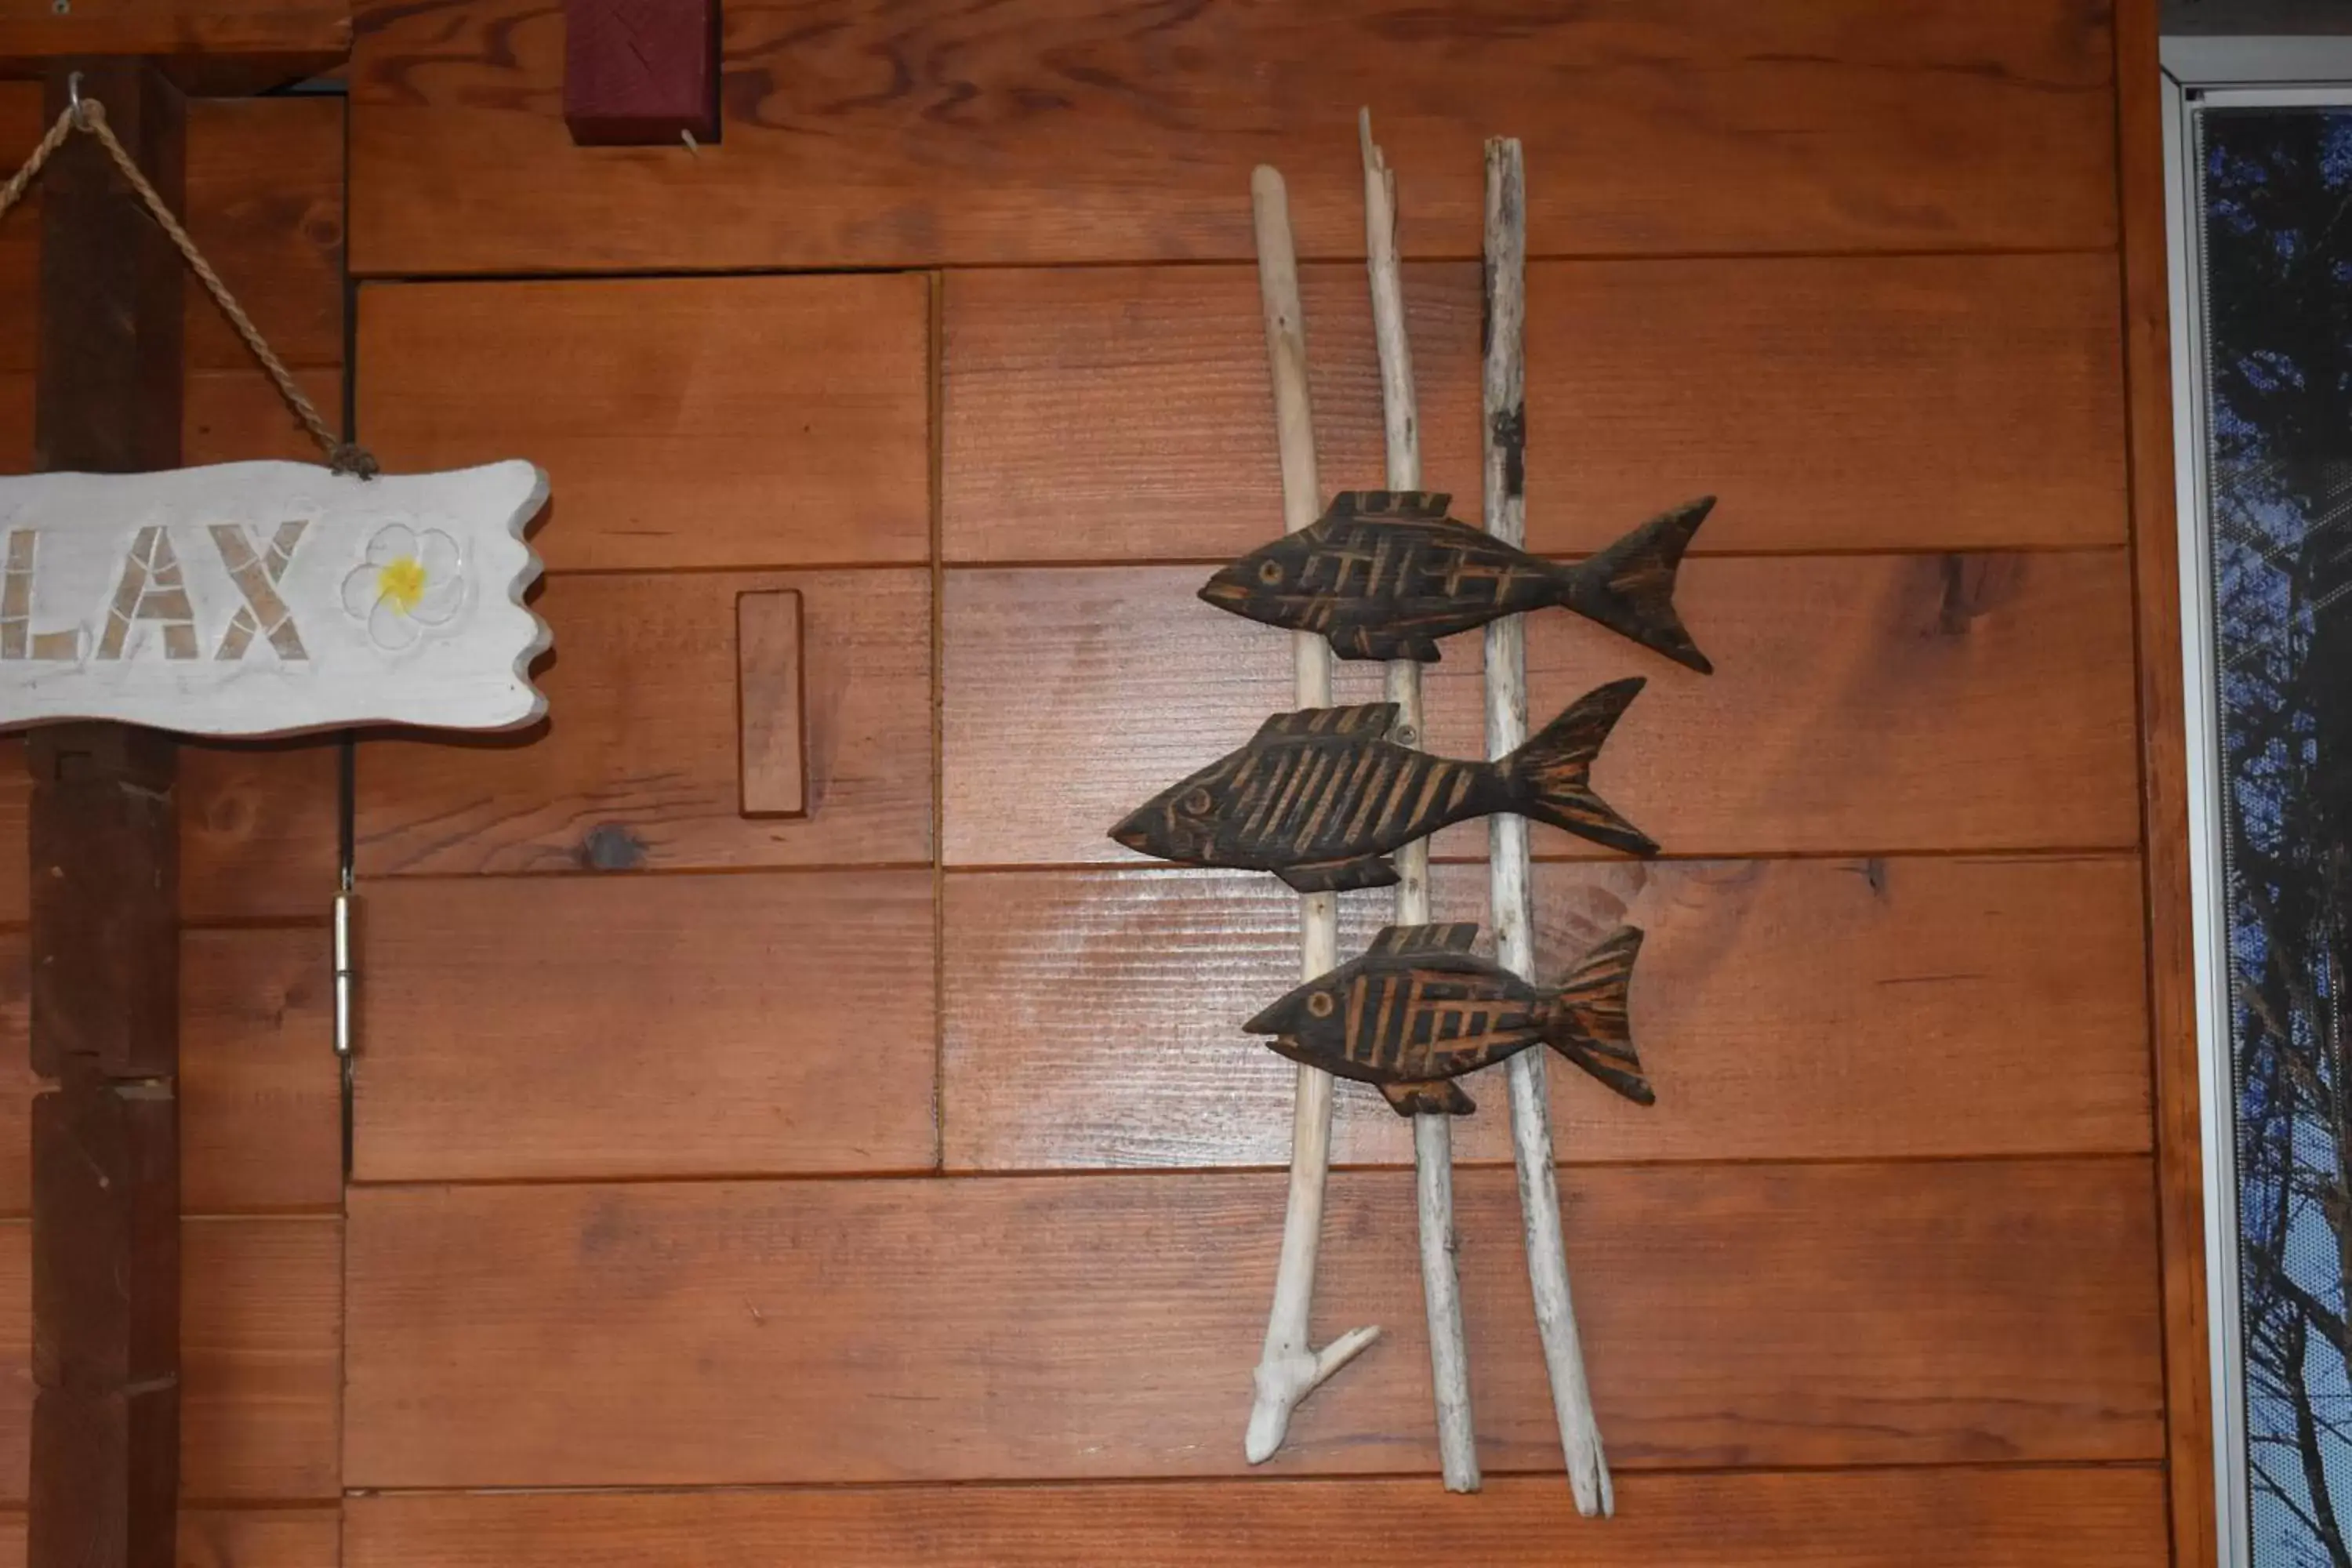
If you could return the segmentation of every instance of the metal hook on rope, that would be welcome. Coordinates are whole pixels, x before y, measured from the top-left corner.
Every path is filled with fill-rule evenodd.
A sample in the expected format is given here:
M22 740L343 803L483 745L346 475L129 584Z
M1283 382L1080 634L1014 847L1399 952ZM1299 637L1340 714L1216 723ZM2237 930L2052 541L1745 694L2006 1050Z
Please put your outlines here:
M69 72L68 79L68 113L74 125L79 129L86 131L89 129L89 118L81 91L82 71L76 70Z

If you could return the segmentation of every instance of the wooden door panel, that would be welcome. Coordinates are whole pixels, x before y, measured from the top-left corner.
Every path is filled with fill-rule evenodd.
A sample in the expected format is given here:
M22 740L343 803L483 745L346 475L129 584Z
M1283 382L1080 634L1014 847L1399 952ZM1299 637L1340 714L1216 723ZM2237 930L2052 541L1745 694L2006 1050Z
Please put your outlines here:
M927 863L931 856L932 729L929 573L911 569L800 573L574 575L551 578L534 605L553 628L556 652L539 678L551 716L517 736L460 742L370 741L359 759L356 851L362 879L406 873L579 871ZM746 819L740 812L736 595L775 588L794 588L803 595L809 809L804 820Z
M370 889L364 926L354 1173L362 1180L466 1180L931 1169L936 1163L933 877L929 870L603 879L388 879Z
M531 541L551 571L923 563L929 554L929 279L917 274L377 286L362 291L358 345L360 426L381 460L405 468L446 468L526 455L550 473L553 500Z

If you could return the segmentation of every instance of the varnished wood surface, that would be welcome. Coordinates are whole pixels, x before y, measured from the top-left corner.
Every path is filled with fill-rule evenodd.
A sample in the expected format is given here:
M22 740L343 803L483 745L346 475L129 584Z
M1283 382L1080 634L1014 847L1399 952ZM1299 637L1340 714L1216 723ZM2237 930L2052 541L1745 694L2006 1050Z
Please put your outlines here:
M331 1507L269 1509L183 1508L178 1523L176 1568L328 1568L341 1560L341 1511ZM0 1512L0 1568L24 1568L23 1518Z
M341 1200L337 1074L330 1048L329 943L324 929L184 930L181 940L181 1200L185 1214L334 1209ZM25 1065L25 941L21 932L0 932L0 1216L22 1216L29 1212L26 1112L36 1085Z
M929 559L929 282L919 274L375 286L362 291L356 362L360 429L382 461L403 468L446 468L526 455L551 474L553 505L532 538L549 570L921 563Z
M1507 127L1528 142L1534 254L2102 247L2114 243L2111 60L2105 10L2051 0L1883 7L1860 0L1735 8L1619 0L1558 12L1299 0L1264 5L1072 7L1041 0L981 9L878 13L845 1L737 3L726 10L720 149L573 149L561 116L562 16L536 0L375 0L360 7L352 69L354 266L366 274L818 267L1249 258L1246 177L1257 161L1283 163L1303 254L1361 256L1360 179L1352 129L1358 105L1376 103L1403 193L1405 254L1476 254L1481 138Z
M1280 1173L353 1189L350 1196L347 1485L364 1488L1240 1476L1238 1435L1281 1226ZM1647 1168L1564 1172L1568 1242L1601 1419L1618 1468L2151 1459L2163 1443L2150 1165L2142 1157L2048 1162ZM1317 1300L1325 1322L1383 1322L1383 1342L1301 1412L1271 1474L1434 1469L1408 1173L1335 1175ZM1489 1469L1556 1469L1559 1456L1528 1304L1512 1175L1479 1169L1458 1176L1459 1256Z
M2121 551L1998 555L1694 560L1684 566L1676 603L1719 673L1696 677L1562 614L1528 623L1529 716L1538 724L1606 679L1639 671L1652 677L1612 737L1591 777L1601 795L1676 855L2129 847L2138 841L2128 563ZM1288 637L1206 608L1190 595L1206 574L1192 567L955 571L948 575L944 605L945 858L951 865L1147 862L1105 837L1135 805L1246 741L1265 714L1288 707ZM1482 754L1477 648L1453 648L1426 672L1431 751L1460 758ZM1485 831L1475 824L1436 836L1437 855L1484 854ZM1341 669L1339 701L1377 697L1378 670ZM1538 854L1590 853L1580 842L1538 826ZM1034 787L1038 758L1051 758L1056 788Z
M931 855L929 578L923 569L784 574L575 576L552 578L533 604L553 627L557 652L539 681L551 706L546 724L509 739L462 743L371 740L358 759L358 868L362 879L412 872L497 872L927 862ZM739 592L797 588L805 619L809 813L804 820L746 820L740 812L734 605Z
M2123 0L2116 20L2126 342L2132 453L2131 489L2139 659L2150 997L2166 1340L2172 1532L2176 1568L2205 1568L2218 1561L2200 1115L2202 1083L2197 1034L2193 905L2189 872L2182 625L2172 446L2172 395L2168 323L2168 263L2156 0Z
M340 1495L337 1436L341 1379L341 1223L331 1215L187 1219L183 1226L181 1496L187 1501L332 1500ZM26 1413L29 1404L28 1226L0 1221L0 1500L19 1500L25 1494Z
M283 360L299 370L339 366L342 362L343 104L337 97L311 96L257 100L194 100L187 105L185 196L189 230ZM31 372L35 335L31 289L38 250L38 184L20 210L0 222L0 373ZM193 276L184 279L186 363L192 374L227 370L270 390L248 352ZM0 160L10 173L46 128L37 83L0 82ZM331 419L340 409L340 395L320 405Z
M1596 550L1664 507L1711 492L1722 501L1694 545L1700 552L2112 544L2126 539L2116 270L2105 255L1540 262L1528 275L1529 547L1540 552ZM944 291L944 544L950 562L1224 558L1264 543L1281 530L1276 467L1252 269L1215 267L951 272ZM1404 271L1426 484L1454 493L1456 517L1479 517L1478 268L1462 262L1414 265ZM1379 386L1363 268L1334 263L1302 272L1319 462L1327 490L1379 486L1383 476Z
M183 744L180 753L181 913L194 924L236 921L314 921L322 918L334 890L338 753L331 740L285 742L220 742ZM24 827L28 793L21 760L21 740L0 740L0 925L21 924L26 917Z
M0 74L38 73L49 58L63 56L151 56L190 92L248 93L334 67L348 51L352 38L349 0L78 0L63 9L46 5L16 7L0 23Z
M370 887L364 925L354 1174L361 1180L441 1180L930 1169L937 1160L933 1123L935 1032L932 875L917 870L583 880L576 879L386 879Z
M1565 1558L1593 1568L1704 1568L1789 1563L1811 1568L2147 1568L2164 1553L2160 1476L2139 1468L1958 1470L1871 1474L1630 1475L1617 1488L1618 1516L1605 1524L1579 1521L1558 1477L1490 1477L1476 1498L1445 1497L1425 1479L745 1492L372 1496L347 1503L346 1562L354 1568L760 1568L783 1562L835 1568L1097 1568L1115 1562L1126 1568L1289 1568L1320 1563L1392 1568L1455 1562L1485 1568L1556 1568Z
M1550 1076L1556 1148L1568 1162L1945 1156L2149 1148L2144 973L2137 861L2120 855L2095 859L1903 859L1544 866L1535 879L1538 979L1547 983L1620 921L1647 931L1632 993L1633 1031L1660 1103L1644 1111L1556 1063ZM942 1118L950 1170L1286 1163L1294 1070L1240 1026L1297 980L1296 899L1267 878L1247 873L1093 871L951 875L947 889ZM1410 1163L1411 1138L1374 1091L1342 1086L1333 1156L1342 1163ZM1511 1155L1498 1076L1465 1079L1481 1111L1454 1130L1456 1160L1506 1162ZM1432 878L1436 919L1486 920L1485 868L1439 866ZM1343 900L1341 957L1357 954L1390 912L1379 894Z

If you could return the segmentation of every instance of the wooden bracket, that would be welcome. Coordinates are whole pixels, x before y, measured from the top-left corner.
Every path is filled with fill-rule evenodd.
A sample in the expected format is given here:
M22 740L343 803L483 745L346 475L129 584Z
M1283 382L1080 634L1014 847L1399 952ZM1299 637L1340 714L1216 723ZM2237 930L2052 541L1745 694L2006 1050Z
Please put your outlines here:
M796 589L741 593L737 599L740 811L746 817L802 817L807 815L806 729L802 602Z
M719 0L564 0L566 36L564 113L573 142L579 145L676 145L686 136L701 144L717 142L719 133L718 97L719 39Z

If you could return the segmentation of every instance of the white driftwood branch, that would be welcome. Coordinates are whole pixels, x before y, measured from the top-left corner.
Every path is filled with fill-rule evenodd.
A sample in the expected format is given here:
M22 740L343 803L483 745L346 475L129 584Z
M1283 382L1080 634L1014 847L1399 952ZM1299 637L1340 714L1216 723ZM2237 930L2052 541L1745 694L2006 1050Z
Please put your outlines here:
M1565 1260L1548 1101L1544 1052L1538 1047L1517 1053L1507 1065L1514 1143L1533 1297L1569 1477L1580 1513L1589 1517L1613 1513L1613 1492L1587 1381ZM1488 531L1513 545L1525 545L1525 501L1512 480L1524 468L1513 447L1524 439L1524 174L1519 142L1495 139L1486 148L1484 436L1484 520ZM1528 827L1524 817L1500 813L1489 818L1491 895L1499 963L1522 977L1534 978ZM1527 731L1524 616L1513 616L1488 624L1486 647L1486 738L1490 757L1501 758L1525 742Z
M1244 1443L1249 1463L1263 1463L1281 1447L1292 1413L1308 1394L1379 1337L1379 1326L1356 1327L1317 1352L1310 1343L1309 1326L1330 1152L1333 1079L1320 1068L1297 1068L1290 1181L1274 1299L1260 1363L1255 1373L1255 1394ZM1283 179L1272 166L1259 166L1252 176L1252 195L1265 331L1274 390L1286 531L1297 531L1317 520L1320 503L1297 265ZM1301 898L1301 978L1313 979L1337 966L1337 897L1327 892ZM1300 707L1328 706L1331 700L1331 653L1320 635L1294 633L1297 701Z
M1450 1116L1440 1113L1413 1118L1421 1268L1429 1334L1433 1393L1444 1484L1452 1492L1474 1492L1481 1489L1455 1247ZM1422 485L1417 405L1396 244L1395 177L1372 136L1368 108L1360 113L1370 288L1381 376L1386 439L1386 483L1393 490L1417 490ZM1402 879L1395 892L1395 923L1420 926L1430 920L1427 840L1404 846L1393 858ZM1419 746L1425 733L1420 664L1400 658L1386 665L1386 697L1399 708L1396 740Z

